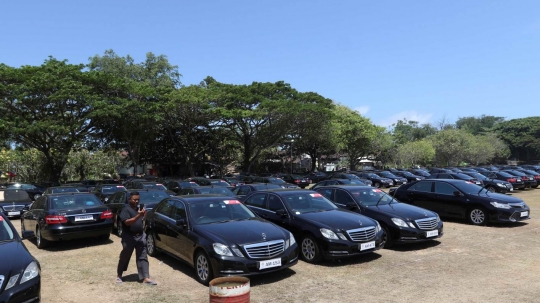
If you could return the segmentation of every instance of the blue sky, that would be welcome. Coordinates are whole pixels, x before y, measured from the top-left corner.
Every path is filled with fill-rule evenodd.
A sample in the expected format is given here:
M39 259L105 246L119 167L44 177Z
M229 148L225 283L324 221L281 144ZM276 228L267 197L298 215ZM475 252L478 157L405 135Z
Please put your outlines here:
M387 126L399 119L405 118L423 123L436 123L444 119L451 123L463 116L495 115L509 119L540 115L540 1L344 1L102 1L1 1L0 6L0 62L10 66L39 65L49 56L75 63L88 63L88 58L112 48L119 56L131 55L138 62L143 61L147 52L166 55L171 63L179 66L183 84L197 84L208 75L223 83L246 84L256 81L267 82L284 81L300 91L312 91L357 110L377 124Z

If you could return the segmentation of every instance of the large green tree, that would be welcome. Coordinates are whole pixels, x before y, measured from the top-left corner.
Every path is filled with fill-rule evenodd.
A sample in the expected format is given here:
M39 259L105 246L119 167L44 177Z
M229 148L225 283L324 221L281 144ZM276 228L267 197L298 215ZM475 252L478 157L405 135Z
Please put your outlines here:
M470 116L466 117L460 117L456 122L456 128L464 130L474 135L483 134L490 131L495 125L504 121L504 117L489 116L483 115L479 117Z
M442 130L429 138L436 152L436 156L435 161L440 165L444 166L453 165L457 165L466 158L469 153L470 146L474 136L467 132L457 129L445 129L447 130Z
M494 128L494 130L501 139L506 143L507 143L512 153L512 156L519 160L526 161L538 161L540 158L540 117L536 116L537 117L530 117L505 121L497 124Z
M95 128L93 121L94 114L102 95L98 88L103 84L99 73L83 71L86 66L69 64L65 61L60 61L51 57L40 66L23 66L19 68L15 68L0 64L0 113L1 117L0 132L10 135L12 140L24 148L34 148L42 153L45 158L45 170L48 174L47 179L53 182L59 181L61 172L67 161L69 153L74 146L81 143Z

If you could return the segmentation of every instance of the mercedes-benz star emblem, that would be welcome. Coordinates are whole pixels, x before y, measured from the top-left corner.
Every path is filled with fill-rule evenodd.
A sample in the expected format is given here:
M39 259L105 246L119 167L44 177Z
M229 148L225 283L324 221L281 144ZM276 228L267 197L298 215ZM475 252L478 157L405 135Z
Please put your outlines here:
M428 214L425 212L424 213L424 214L427 218Z
M264 233L262 233L262 236L263 240L266 240L266 234Z
M86 213L86 210L84 209L82 209L82 213Z
M363 225L362 221L359 221L359 225L362 226Z

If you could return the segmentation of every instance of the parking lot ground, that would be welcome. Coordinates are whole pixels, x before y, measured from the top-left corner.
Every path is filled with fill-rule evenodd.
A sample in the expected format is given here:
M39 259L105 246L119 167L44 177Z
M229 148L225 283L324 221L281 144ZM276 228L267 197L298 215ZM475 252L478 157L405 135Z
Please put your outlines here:
M443 237L435 241L380 250L374 253L358 257L312 265L301 261L290 269L273 274L251 277L251 302L540 302L540 189L530 189L512 194L525 200L531 209L531 219L518 224L492 224L484 227L472 226L463 221L445 221L445 232ZM133 256L125 277L127 281L119 286L114 283L116 268L121 245L118 236L112 235L109 241L85 240L60 243L39 251L33 241L24 240L31 253L40 261L42 268L42 302L49 302L209 302L208 288L195 281L192 267L167 256L149 257L151 277L160 283L155 288L137 283L137 273ZM20 230L19 221L14 219L14 225Z

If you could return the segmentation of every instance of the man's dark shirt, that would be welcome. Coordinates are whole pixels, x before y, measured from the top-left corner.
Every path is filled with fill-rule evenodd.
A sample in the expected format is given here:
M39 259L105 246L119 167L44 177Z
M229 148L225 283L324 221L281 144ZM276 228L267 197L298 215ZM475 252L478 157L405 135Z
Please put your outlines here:
M127 206L123 208L119 216L122 222L123 226L123 232L128 232L126 233L133 234L142 233L143 231L142 216L134 223L130 226L125 225L125 221L136 216L137 216L138 212L128 205Z

